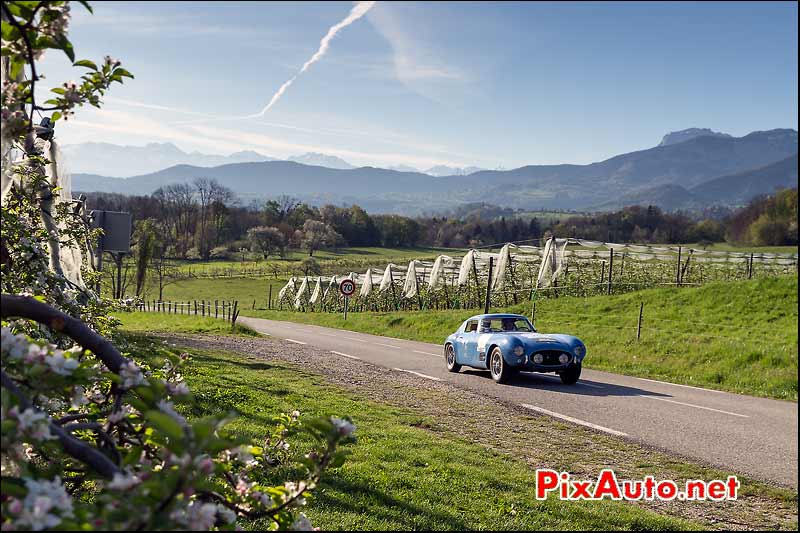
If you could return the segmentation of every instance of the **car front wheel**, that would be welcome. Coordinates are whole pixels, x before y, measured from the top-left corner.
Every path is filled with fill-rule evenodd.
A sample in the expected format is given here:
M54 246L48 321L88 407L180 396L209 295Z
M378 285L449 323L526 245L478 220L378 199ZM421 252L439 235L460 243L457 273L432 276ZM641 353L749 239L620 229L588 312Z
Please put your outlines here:
M571 385L576 383L579 379L581 372L581 364L571 364L566 370L560 373L561 381L565 384Z
M490 362L489 367L491 375L495 382L502 384L507 383L514 373L514 369L510 368L504 360L500 348L496 347L492 351L490 357Z
M456 362L456 356L454 346L451 344L447 344L445 348L446 367L449 372L455 373L460 371L461 365Z

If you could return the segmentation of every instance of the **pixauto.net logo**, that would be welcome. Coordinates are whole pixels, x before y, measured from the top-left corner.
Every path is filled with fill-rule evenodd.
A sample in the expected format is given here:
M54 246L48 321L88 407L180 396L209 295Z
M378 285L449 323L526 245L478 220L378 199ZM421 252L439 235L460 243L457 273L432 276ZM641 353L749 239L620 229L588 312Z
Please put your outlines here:
M634 501L647 500L664 500L713 501L736 500L740 484L736 476L730 476L725 480L687 480L682 485L672 480L656 480L651 475L639 480L618 480L613 470L603 468L595 480L574 480L569 473L546 469L536 470L536 478L535 497L540 500L546 500L549 493L557 493L560 499L569 501L610 499Z

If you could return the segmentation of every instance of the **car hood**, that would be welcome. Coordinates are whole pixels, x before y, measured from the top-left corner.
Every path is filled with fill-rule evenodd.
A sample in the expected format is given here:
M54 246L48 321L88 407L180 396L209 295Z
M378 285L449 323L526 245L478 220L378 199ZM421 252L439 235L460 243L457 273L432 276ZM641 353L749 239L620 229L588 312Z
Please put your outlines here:
M544 350L551 349L572 351L572 348L582 342L574 336L563 334L524 333L520 333L514 336L523 342L527 350Z

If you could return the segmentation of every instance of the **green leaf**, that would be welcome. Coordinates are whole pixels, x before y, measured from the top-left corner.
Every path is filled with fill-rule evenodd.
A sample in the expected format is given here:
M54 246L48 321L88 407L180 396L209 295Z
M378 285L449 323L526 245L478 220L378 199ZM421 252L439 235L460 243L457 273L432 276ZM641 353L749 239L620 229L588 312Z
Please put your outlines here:
M167 414L154 410L150 410L145 413L145 417L154 428L169 438L175 440L180 440L183 436L183 429L179 423Z
M79 0L79 3L85 7L89 12L93 14L93 10L91 6L87 1L83 0Z
M57 111L53 113L51 117L51 120L55 122L55 121L59 120L62 116L63 115L59 112Z
M97 70L97 65L92 61L84 59L85 60L80 60L74 63L73 62L73 66L80 66L92 69L93 70Z
M13 41L19 38L20 36L18 29L11 24L3 20L0 26L0 32L2 35L2 39L8 41Z
M9 79L15 79L19 76L22 71L25 62L17 60L18 61L12 61L10 65L10 70Z
M56 48L63 50L69 59L73 62L75 61L74 49L71 42L64 35L60 35L56 40Z
M116 68L114 72L124 77L128 77L132 79L134 79L134 77L130 72L123 68Z
M329 465L330 468L337 468L342 466L345 462L347 456L349 455L349 451L345 450L338 450L334 453Z
M62 95L65 94L66 90L62 87L51 88L51 92Z

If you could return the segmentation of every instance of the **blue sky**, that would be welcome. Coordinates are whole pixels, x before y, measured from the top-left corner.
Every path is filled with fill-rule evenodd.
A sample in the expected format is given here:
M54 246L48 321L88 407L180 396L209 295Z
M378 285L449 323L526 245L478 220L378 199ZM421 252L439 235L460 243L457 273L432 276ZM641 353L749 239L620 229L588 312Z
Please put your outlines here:
M378 2L365 16L344 29L332 40L328 53L301 75L263 118L241 119L262 110L277 89L317 51L321 38L350 12L353 2L264 3L256 2L93 2L94 16L75 3L71 34L78 58L101 59L106 53L120 59L137 78L111 90L101 111L83 109L58 129L63 143L95 141L140 145L150 142L172 142L184 150L223 154L250 148L275 158L311 151L335 154L357 165L409 165L424 169L435 164L512 168L528 164L587 163L656 145L666 132L692 127L708 127L738 136L757 130L798 127L798 15L796 2L620 3L458 3ZM53 52L44 58L45 86L78 77L62 54Z

